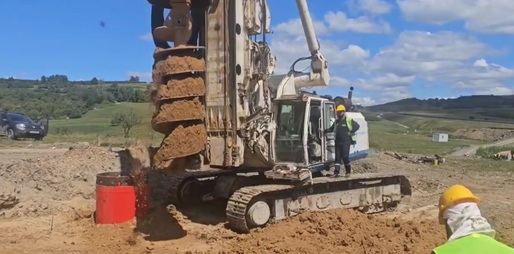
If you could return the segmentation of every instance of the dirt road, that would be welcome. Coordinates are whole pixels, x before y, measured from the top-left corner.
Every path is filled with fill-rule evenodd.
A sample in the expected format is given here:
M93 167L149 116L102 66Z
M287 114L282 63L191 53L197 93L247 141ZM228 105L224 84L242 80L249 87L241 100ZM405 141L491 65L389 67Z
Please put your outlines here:
M461 148L453 152L450 156L470 156L475 155L478 149L483 148L498 146L505 146L509 145L514 144L514 138L511 138L507 139L488 144L482 145L474 145L467 147Z
M446 164L436 167L399 161L383 154L376 154L354 164L357 172L392 172L405 174L412 183L414 194L410 203L402 205L396 213L370 216L351 211L341 210L316 213L306 213L245 235L239 235L224 227L224 203L211 203L198 208L178 211L172 207L155 207L149 216L138 221L117 226L96 226L91 218L95 208L95 175L100 172L114 171L120 168L120 155L102 148L62 150L18 150L7 152L0 151L0 195L5 199L0 201L0 253L216 253L410 253L429 253L431 249L444 241L444 229L436 222L438 197L445 188L455 183L466 184L484 201L481 206L485 215L496 228L501 239L514 247L514 199L513 176L511 172L469 172L464 166L449 159Z

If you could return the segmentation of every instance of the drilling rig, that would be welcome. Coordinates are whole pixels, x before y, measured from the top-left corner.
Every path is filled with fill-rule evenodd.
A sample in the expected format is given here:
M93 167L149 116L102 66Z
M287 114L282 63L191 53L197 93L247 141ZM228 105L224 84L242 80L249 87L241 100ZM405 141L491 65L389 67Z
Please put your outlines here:
M334 133L324 134L334 116L335 103L327 98L304 92L307 88L328 86L329 80L328 60L321 54L306 0L296 0L310 55L299 59L292 64L291 69L279 82L270 82L277 60L268 46L271 16L266 0L147 0L152 6L152 32L155 45L151 99L155 107L151 128L165 136L160 146L151 159L152 170L165 170L173 174L170 193L175 204L185 205L215 199L227 200L226 215L229 226L236 231L247 232L256 227L263 227L270 222L290 217L305 211L317 211L340 208L358 209L369 214L394 209L402 199L411 195L410 182L402 175L355 174L348 178L331 177L327 173L334 162ZM362 126L357 135L357 145L352 151L353 159L368 153L367 122L359 112L347 112ZM310 72L305 73L294 70L296 62L310 60ZM317 152L309 151L313 135L319 148ZM168 8L170 13L164 19L164 12Z

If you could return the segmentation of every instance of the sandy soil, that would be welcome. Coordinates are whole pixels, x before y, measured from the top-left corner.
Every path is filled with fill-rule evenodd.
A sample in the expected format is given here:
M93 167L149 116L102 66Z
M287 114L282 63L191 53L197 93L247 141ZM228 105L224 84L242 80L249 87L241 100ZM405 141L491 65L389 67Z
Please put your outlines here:
M376 154L355 164L356 171L364 172L394 172L406 174L413 186L414 195L409 204L402 204L397 212L370 216L346 210L338 210L316 213L308 213L273 224L245 235L238 235L224 226L224 204L216 203L204 205L198 208L178 211L173 207L155 207L147 217L117 226L96 226L92 218L95 207L95 175L100 172L115 171L121 167L119 154L103 148L88 147L69 150L61 149L0 149L0 253L208 253L428 253L431 249L444 241L443 228L436 222L438 197L445 188L455 183L465 184L483 200L481 206L485 215L497 230L501 240L514 247L514 193L512 173L488 172L471 172L449 159L446 164L437 167L400 161L383 154Z
M510 138L514 138L514 130L506 129L497 129L483 128L478 129L459 129L453 133L454 136L469 139L479 140L492 141L498 141Z

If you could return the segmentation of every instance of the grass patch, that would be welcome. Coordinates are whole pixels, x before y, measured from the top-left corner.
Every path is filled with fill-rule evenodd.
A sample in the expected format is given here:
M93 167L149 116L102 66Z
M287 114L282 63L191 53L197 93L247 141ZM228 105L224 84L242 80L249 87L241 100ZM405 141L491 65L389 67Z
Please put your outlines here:
M414 132L411 130L401 127L394 123L389 121L380 121L376 122L369 122L369 132L370 148L381 151L393 151L426 155L443 154L450 152L457 148L478 144L482 144L485 142L460 139L450 137L448 142L433 142L431 133L425 132Z
M514 128L514 124L508 124L468 121L461 120L441 119L432 118L417 116L408 116L400 114L392 113L387 113L383 115L383 118L403 124L419 131L431 132L429 131L438 132L447 132L452 133L459 129L478 128L489 128L493 127L498 128Z
M477 172L481 171L488 172L507 172L511 171L514 172L514 162L510 161L501 161L485 159L456 158L447 158L445 164L440 165L440 167L445 168L449 170L453 170L457 168L461 168L467 171L473 171Z
M49 135L44 140L45 143L63 142L79 142L84 141L99 145L111 145L116 146L131 143L136 138L159 144L162 139L163 135L152 130L150 123L153 110L150 104L146 103L131 103L125 102L116 104L103 105L87 113L82 118L74 119L50 120ZM142 123L133 127L130 131L130 138L123 138L123 129L118 126L111 126L111 118L118 112L128 112L131 110L142 119Z
M510 150L514 150L514 146L493 146L491 147L479 148L476 153L477 155L487 159L493 159L495 154L502 151Z

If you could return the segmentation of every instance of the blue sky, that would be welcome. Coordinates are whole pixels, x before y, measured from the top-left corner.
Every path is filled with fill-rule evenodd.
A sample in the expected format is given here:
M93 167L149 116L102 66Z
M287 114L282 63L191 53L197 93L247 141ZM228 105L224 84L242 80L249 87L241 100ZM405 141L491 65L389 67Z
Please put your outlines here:
M409 97L450 97L475 94L512 94L514 73L513 50L514 19L511 14L514 10L514 0L491 0L487 1L453 0L450 5L443 1L423 0L349 0L345 1L323 0L308 0L309 5L321 45L322 52L330 63L331 86L323 89L314 89L322 93L345 94L349 86L354 85L356 101L368 105ZM37 79L43 75L66 74L72 80L89 80L94 77L106 80L126 80L131 75L137 75L145 80L149 80L152 62L153 44L148 38L150 31L150 7L146 0L69 0L4 0L1 15L0 30L5 33L0 42L0 77L10 77ZM276 72L284 72L295 59L308 54L294 0L269 1L272 23L271 48L277 59ZM105 27L99 25L103 20Z

